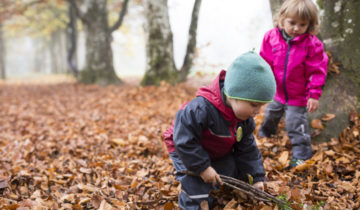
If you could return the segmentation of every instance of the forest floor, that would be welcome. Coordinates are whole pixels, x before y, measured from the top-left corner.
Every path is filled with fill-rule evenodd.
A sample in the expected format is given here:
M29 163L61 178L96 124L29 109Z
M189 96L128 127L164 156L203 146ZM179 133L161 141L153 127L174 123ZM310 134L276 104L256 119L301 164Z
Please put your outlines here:
M187 83L174 86L164 83L158 87L138 87L136 78L122 86L111 86L83 85L67 80L43 83L41 79L37 82L14 82L0 83L0 209L173 209L177 209L177 197L181 186L175 179L172 164L163 142L162 134L172 122L176 112L181 105L195 96L196 88L209 82L208 78L190 79ZM262 153L266 172L265 191L286 201L292 209L360 209L360 122L358 113L351 113L350 124L338 138L334 138L324 143L313 143L313 158L301 167L287 170L291 155L291 146L284 130L284 123L281 122L278 135L273 138L256 139ZM260 203L241 193L227 190L213 193L216 200L216 209L280 209L272 203ZM257 126L255 133L263 119L263 110L255 119ZM326 116L321 120L331 120Z

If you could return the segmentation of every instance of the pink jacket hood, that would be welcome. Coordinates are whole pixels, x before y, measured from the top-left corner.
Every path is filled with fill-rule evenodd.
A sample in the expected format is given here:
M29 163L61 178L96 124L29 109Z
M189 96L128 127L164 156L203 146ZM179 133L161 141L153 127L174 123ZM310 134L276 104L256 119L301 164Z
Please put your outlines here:
M276 80L277 88L274 99L281 103L296 106L306 106L308 97L309 98L319 99L322 91L321 89L325 82L327 71L328 57L324 50L322 42L315 36L308 33L303 34L294 38L288 43L286 42L278 28L274 28L266 33L264 37L260 52L260 55L268 62L272 69Z

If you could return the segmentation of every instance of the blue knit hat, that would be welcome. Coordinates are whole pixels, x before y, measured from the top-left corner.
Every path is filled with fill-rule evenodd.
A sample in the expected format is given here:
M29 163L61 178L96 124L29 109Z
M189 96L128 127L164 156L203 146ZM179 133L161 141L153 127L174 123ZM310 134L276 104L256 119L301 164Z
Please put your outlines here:
M256 53L252 51L240 55L242 56L237 57L228 69L226 73L224 85L224 92L226 96L230 98L250 101L266 103L272 101L276 91L276 85L274 76L270 66L268 64L263 58Z

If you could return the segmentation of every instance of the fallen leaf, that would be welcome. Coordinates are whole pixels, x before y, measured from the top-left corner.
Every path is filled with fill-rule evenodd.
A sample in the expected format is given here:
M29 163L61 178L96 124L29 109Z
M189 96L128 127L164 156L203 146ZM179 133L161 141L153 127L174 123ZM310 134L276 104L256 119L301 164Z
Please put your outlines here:
M287 164L289 153L288 151L285 151L281 152L281 153L278 160L281 165L285 167L287 166Z
M329 174L333 173L333 166L330 164L328 164L325 168L325 173L329 175Z
M4 177L0 176L0 189L3 189L8 187L8 180L10 180L6 177Z
M336 153L332 150L329 150L324 152L327 156L334 156L335 154Z
M329 121L335 118L337 116L334 114L326 113L328 114L322 115L324 116L320 119L324 121Z
M345 181L344 180L340 186L342 188L349 192L354 192L355 191L355 187L349 182Z
M324 160L323 159L323 151L319 150L321 151L319 151L314 155L313 156L311 159L316 162Z
M104 200L103 199L98 210L111 210L112 208L112 206Z
M355 129L354 131L353 129L353 135L354 137L358 137L359 135L359 130Z
M166 202L163 207L164 210L171 210L175 209L175 207L173 203L174 202Z
M339 157L341 158L336 159L336 163L339 164L340 163L344 163L345 164L350 163L350 160L348 158L344 157Z
M236 203L235 199L232 199L231 201L227 203L227 204L224 208L223 210L231 210L235 209L235 206L237 202Z
M118 138L114 138L116 139L112 139L111 142L111 143L115 143L113 144L121 146L126 146L126 141L124 139Z
M311 122L311 126L316 129L322 129L320 130L324 129L324 127L320 119L313 119Z
M137 171L136 176L139 177L146 177L149 173L149 171L145 169L141 169L140 171Z
M292 199L298 202L301 202L301 193L300 189L296 188L292 188L294 189L291 189L291 199Z
M82 173L89 174L91 174L92 171L91 168L86 168L82 167L78 170Z
M315 162L312 160L308 160L303 163L305 164L298 165L295 167L296 171L303 171L307 169L308 169L313 166Z
M260 210L271 210L275 209L271 206L263 206L263 208L262 206Z

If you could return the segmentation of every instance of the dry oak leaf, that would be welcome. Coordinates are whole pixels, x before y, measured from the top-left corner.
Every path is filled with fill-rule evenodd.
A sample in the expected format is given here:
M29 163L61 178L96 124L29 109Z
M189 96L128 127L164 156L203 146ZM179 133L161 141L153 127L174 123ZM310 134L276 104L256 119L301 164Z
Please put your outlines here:
M355 191L355 187L349 182L345 181L343 181L341 185L340 186L340 187L349 192L354 192Z
M324 129L324 127L320 119L313 119L311 122L311 126L316 129Z
M305 164L298 165L295 167L296 171L303 171L313 166L315 162L316 161L310 160L308 160L303 163Z
M9 179L6 177L0 176L0 189L3 189L8 187L8 183Z
M115 138L111 140L111 144L112 143L116 145L122 146L126 146L126 141L120 138Z
M324 115L321 119L324 121L329 121L335 118L337 116L334 114L328 113Z
M171 210L175 209L175 207L173 203L169 201L165 203L163 207L164 210Z
M282 166L286 166L287 165L287 161L289 156L289 152L288 151L285 151L281 152L281 153L278 160L279 162Z
M311 159L312 160L316 162L318 161L322 161L323 159L323 151L319 150L321 151L319 151L315 154L314 155Z
M342 163L346 164L350 163L350 160L348 158L344 157L341 157L335 160L336 164Z
M109 210L113 209L111 205L104 200L103 199L98 210Z
M229 202L228 202L224 208L224 210L230 210L235 209L235 208L237 202L233 199Z

